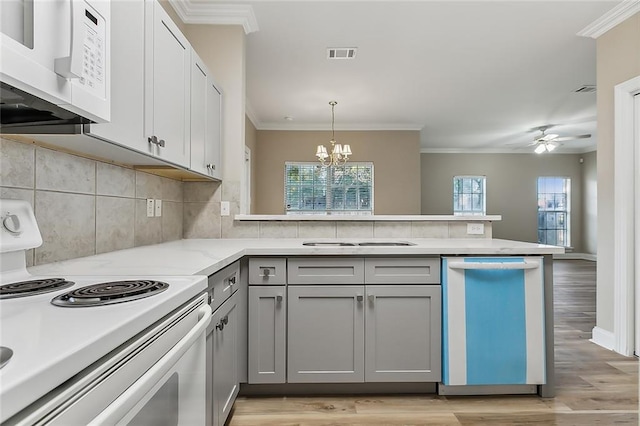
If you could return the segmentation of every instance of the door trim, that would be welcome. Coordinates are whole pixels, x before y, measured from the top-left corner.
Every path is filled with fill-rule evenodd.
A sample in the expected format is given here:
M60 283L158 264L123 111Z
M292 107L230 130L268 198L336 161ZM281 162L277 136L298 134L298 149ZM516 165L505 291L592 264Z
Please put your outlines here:
M614 91L614 136L615 153L614 158L614 306L614 351L627 356L633 355L634 346L635 324L634 306L635 302L635 231L635 200L637 194L633 180L635 163L634 132L635 123L634 116L634 96L640 92L640 75L615 86Z

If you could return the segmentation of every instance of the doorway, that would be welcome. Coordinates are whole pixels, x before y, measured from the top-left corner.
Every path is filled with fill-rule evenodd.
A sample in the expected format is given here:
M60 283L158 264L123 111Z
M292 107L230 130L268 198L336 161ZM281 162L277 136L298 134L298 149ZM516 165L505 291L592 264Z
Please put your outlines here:
M640 213L640 117L640 76L615 86L614 91L615 116L614 197L614 351L630 357L635 353L640 353L640 312L636 313L640 307L640 269L636 270L640 254L640 219L637 218Z

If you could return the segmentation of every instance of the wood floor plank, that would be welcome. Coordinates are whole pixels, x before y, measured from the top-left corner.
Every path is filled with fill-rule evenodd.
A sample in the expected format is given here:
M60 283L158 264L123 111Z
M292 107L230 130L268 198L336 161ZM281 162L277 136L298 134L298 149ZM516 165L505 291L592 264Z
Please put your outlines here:
M535 396L494 396L472 397L425 395L308 397L238 398L229 426L342 425L568 425L584 426L613 425L638 425L638 360L620 355L589 342L595 321L596 287L596 266L594 262L575 260L554 261L554 292L556 379L556 398L546 399Z

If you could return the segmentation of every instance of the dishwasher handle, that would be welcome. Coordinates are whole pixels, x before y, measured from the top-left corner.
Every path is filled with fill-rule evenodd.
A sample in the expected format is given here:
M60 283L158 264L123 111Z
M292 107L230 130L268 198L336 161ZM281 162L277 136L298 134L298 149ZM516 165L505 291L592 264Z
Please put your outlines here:
M526 262L528 261L520 262L466 262L456 261L448 263L448 268L452 269L473 270L522 270L535 269L540 267L540 262Z

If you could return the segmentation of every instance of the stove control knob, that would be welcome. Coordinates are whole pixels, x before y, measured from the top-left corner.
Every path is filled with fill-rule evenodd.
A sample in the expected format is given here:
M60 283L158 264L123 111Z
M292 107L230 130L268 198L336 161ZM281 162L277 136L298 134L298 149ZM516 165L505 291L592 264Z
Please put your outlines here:
M18 216L14 214L8 214L2 221L4 228L12 234L17 235L23 232L22 231L20 221Z

